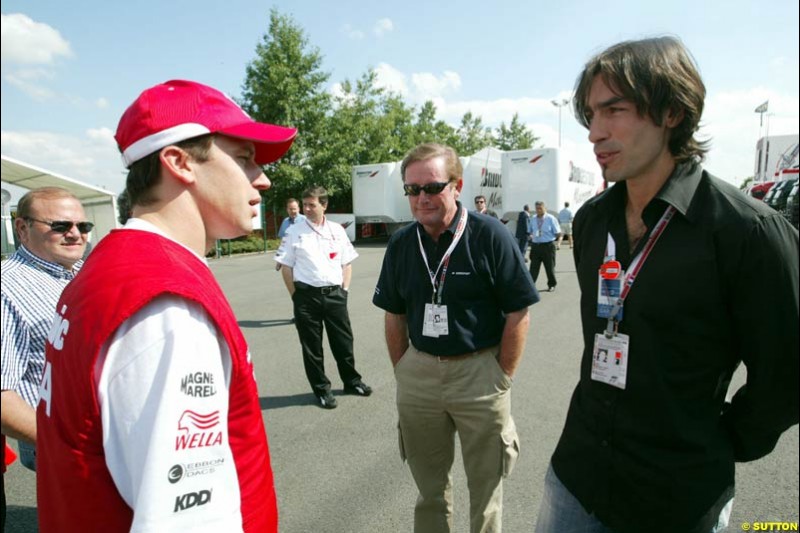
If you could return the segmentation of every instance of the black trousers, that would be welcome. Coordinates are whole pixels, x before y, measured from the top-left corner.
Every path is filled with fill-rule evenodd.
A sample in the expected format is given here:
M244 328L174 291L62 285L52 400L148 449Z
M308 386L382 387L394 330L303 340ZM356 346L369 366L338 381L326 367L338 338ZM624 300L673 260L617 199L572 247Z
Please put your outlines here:
M301 345L306 375L314 394L320 396L330 391L331 384L324 371L323 350L323 323L327 334L329 343L338 367L339 375L344 385L354 384L362 380L355 368L353 346L353 335L347 308L347 292L337 286L318 288L295 284L296 290L293 297L295 323Z
M534 284L537 280L542 263L546 272L548 288L554 288L557 284L554 270L555 266L556 251L554 242L546 243L532 243L530 254L530 271Z
M526 252L530 242L528 237L527 235L524 237L518 237L516 238L520 251L523 256L523 259Z

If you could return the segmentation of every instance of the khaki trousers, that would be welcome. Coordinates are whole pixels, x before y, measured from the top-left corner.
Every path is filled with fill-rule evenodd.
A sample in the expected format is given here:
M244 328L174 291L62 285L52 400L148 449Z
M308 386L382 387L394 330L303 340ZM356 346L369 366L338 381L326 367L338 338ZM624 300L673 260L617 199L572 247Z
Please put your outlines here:
M519 442L515 426L510 414L510 395L511 379L504 374L497 361L498 347L493 347L463 358L445 359L421 352L410 346L395 368L401 455L408 463L419 492L415 510L415 533L451 532L452 528L452 478L450 473L454 458L455 432L459 434L470 497L470 520L472 533L500 532L502 527L502 479L511 472L519 451Z

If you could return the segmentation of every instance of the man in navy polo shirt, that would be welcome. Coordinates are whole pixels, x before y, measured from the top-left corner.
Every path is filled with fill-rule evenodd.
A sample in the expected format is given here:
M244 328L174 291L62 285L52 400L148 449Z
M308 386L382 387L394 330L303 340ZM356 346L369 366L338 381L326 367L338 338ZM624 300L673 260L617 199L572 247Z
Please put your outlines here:
M417 222L393 234L387 248L373 303L386 311L385 324L388 351L396 372L401 454L407 460L420 494L415 508L415 532L449 532L452 528L451 468L454 458L454 435L458 430L470 493L471 531L500 531L502 514L502 479L511 472L519 447L516 429L510 413L510 386L524 348L529 324L528 306L540 300L514 238L498 220L469 213L456 199L462 185L462 167L454 149L436 144L422 144L408 153L401 166L404 189Z

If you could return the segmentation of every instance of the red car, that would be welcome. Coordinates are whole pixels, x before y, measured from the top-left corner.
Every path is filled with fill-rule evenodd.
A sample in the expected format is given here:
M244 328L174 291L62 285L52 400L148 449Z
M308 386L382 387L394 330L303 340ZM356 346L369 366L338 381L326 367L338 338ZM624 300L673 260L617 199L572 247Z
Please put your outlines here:
M749 193L751 196L757 199L763 200L766 195L775 183L773 180L769 182L765 182L754 185L750 188Z

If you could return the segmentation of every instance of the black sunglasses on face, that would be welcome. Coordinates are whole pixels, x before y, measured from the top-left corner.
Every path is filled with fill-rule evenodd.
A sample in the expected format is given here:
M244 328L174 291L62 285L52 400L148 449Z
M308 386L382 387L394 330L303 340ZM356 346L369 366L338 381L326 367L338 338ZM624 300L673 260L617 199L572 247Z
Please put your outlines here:
M49 226L54 231L58 233L66 233L71 230L73 226L76 226L81 234L89 233L95 225L91 222L86 221L82 222L64 221L60 220L54 221L49 221L38 219L31 217L25 217L25 220L39 222Z
M429 195L439 195L449 184L449 182L433 182L421 186L414 184L404 184L403 187L406 196L418 196L423 191Z

